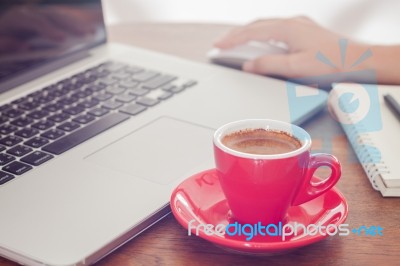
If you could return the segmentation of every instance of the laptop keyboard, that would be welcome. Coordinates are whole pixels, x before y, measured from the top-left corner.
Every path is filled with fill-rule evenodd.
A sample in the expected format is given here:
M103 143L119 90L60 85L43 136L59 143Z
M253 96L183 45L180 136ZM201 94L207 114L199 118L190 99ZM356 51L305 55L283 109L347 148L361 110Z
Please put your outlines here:
M21 175L42 164L112 127L170 98L184 90L197 84L195 80L182 80L175 76L117 62L106 62L13 101L0 107L0 186L18 175Z

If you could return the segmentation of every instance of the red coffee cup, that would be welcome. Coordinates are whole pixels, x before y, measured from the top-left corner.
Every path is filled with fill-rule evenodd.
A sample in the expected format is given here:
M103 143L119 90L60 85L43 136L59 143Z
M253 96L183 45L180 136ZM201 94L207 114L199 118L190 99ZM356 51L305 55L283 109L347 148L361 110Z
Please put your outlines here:
M311 137L306 131L295 125L274 120L260 119L250 119L230 123L218 128L214 135L214 152L216 168L221 186L231 210L233 218L239 222L255 224L259 222L264 225L271 224L285 223L285 217L290 206L296 206L311 200L326 192L336 184L341 174L341 166L337 158L332 155L323 153L315 154L310 154L311 142ZM251 130L253 129L262 129L285 133L300 141L300 147L290 152L275 154L254 154L238 151L228 147L221 142L224 136L241 131ZM315 182L311 180L316 170L323 165L332 169L329 177L319 182Z

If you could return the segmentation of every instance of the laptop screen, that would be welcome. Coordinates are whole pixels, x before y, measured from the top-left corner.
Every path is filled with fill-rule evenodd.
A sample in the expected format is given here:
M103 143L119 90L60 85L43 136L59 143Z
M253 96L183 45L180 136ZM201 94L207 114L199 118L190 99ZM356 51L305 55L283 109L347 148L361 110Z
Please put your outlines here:
M0 85L4 82L10 79L58 59L84 50L105 42L106 40L106 35L100 0L2 0L0 3ZM6 88L0 87L0 93Z

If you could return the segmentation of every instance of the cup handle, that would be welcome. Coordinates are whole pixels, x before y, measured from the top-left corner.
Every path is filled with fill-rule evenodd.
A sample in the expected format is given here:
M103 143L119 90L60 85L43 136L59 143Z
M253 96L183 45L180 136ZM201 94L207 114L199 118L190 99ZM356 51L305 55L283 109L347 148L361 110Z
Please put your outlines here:
M311 200L319 196L327 191L333 187L338 181L341 175L341 164L335 156L329 154L319 153L319 154L310 155L310 159L304 181L297 194L292 204L294 206L299 205L306 202ZM311 181L312 177L317 169L323 166L328 166L331 170L331 175L327 178L323 180L316 183Z

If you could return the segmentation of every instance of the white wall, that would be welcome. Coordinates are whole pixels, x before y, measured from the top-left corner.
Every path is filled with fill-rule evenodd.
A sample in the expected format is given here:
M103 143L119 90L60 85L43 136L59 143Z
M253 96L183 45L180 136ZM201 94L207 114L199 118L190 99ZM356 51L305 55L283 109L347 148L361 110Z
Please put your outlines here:
M264 17L285 17L299 15L307 15L325 26L358 39L375 43L400 43L400 1L396 0L290 0L103 0L106 18L106 22L110 24L125 22L190 22L243 24Z

